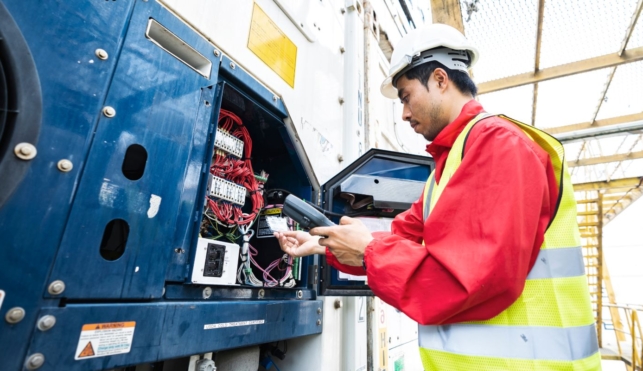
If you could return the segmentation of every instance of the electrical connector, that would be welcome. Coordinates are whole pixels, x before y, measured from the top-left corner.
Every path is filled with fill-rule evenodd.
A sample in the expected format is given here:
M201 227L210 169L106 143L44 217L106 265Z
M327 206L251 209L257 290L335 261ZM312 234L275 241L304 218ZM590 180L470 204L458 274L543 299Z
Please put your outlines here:
M217 128L215 139L215 148L218 148L238 158L242 158L243 154L244 146L244 142L240 139L219 128Z
M245 204L246 192L246 188L244 187L224 179L211 175L211 178L209 192L209 196L217 198L242 206Z

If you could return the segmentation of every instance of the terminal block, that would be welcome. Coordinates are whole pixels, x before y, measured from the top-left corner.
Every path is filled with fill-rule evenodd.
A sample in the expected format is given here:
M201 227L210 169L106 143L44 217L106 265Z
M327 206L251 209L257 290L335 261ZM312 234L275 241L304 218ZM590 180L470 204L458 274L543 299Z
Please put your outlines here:
M213 175L211 175L209 190L209 196L224 200L241 206L245 205L246 192L246 188L237 184Z
M220 149L238 158L242 158L243 154L244 146L244 142L236 137L221 129L217 128L215 139L215 148Z

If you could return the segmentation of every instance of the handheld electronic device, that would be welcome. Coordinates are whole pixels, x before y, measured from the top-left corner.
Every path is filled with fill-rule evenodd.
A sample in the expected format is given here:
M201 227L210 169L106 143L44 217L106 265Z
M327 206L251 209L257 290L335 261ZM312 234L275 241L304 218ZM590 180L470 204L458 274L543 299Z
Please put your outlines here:
M283 206L283 214L284 214L297 222L302 228L309 229L320 226L334 226L336 225L320 212L310 205L296 196L288 195L285 200Z

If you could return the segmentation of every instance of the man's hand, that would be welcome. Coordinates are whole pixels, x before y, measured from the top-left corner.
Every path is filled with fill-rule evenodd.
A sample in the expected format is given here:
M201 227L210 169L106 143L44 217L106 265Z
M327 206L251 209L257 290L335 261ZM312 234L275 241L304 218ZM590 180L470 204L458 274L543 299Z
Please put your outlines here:
M318 243L320 237L312 236L308 233L301 231L287 231L283 232L275 232L274 234L277 238L283 251L289 255L296 257L302 257L314 254L325 254L326 248Z
M313 228L310 232L311 235L326 236L318 241L321 246L328 246L330 250L337 258L340 263L353 266L362 266L365 248L373 239L371 233L368 229L360 220L348 217L342 217L338 226Z

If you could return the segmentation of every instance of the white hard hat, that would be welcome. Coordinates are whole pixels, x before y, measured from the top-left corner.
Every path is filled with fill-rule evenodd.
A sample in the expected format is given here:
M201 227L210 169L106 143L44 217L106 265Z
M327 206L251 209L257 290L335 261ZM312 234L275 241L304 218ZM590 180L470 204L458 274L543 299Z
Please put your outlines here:
M394 85L394 79L414 67L432 61L439 62L449 69L458 70L468 73L468 68L473 66L478 58L478 50L466 38L463 34L453 27L443 24L431 24L411 31L395 45L391 59L391 63L388 75L382 84L380 89L383 95L392 99L397 99L397 90Z

